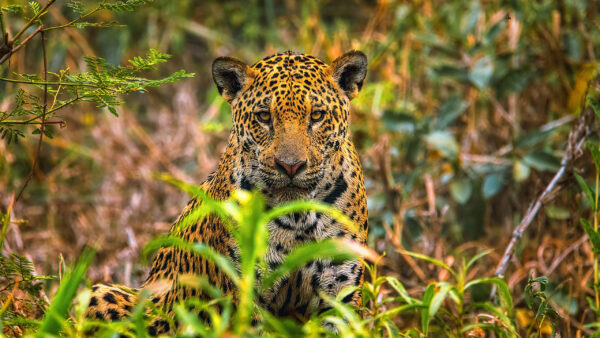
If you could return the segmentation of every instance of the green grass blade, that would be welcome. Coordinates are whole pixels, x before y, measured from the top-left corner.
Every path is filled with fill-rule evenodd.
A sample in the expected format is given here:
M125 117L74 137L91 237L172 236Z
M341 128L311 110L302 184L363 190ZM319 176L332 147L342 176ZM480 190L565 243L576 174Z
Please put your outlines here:
M37 335L39 338L47 335L58 335L63 327L59 319L65 318L76 294L78 287L91 263L95 253L93 249L86 247L80 256L78 261L74 268L64 277L54 298L48 310L45 315L42 325Z
M512 316L513 308L513 302L511 294L509 288L507 284L503 279L496 277L491 277L487 278L483 278L472 280L465 285L465 290L475 285L488 283L489 284L495 284L498 288L499 296L504 310Z
M14 203L14 194L13 194L10 201L9 205L5 214L0 214L0 216L4 216L4 217L0 219L3 219L2 229L0 235L0 249L1 251L4 247L4 242L6 234L6 232L10 223L10 218L12 211L12 210Z
M266 289L272 286L277 280L312 261L318 258L326 258L341 261L356 258L349 249L345 247L344 243L338 240L329 239L319 242L313 242L297 248L289 254L279 266L265 277L262 284L262 288Z
M421 311L421 322L422 332L427 335L429 327L429 323L431 318L429 315L430 312L429 309L432 299L435 293L435 284L431 282L427 287L424 293L422 301L422 305L423 307Z
M575 173L574 174L574 175L580 187L584 193L589 202L592 206L592 210L596 211L598 206L594 205L595 201L594 196L591 189L584 179L579 174Z
M456 272L449 266L441 261L425 255L417 253L404 250L398 250L399 253L408 255L428 262L440 267L446 270L451 273L456 280L458 280L458 277Z
M293 202L287 203L270 210L264 217L265 222L273 220L279 217L291 214L297 212L313 211L319 213L325 214L354 232L358 232L358 226L344 214L339 210L325 203L314 201L295 201Z
M467 263L465 267L465 271L469 269L473 264L483 257L486 256L492 252L494 251L491 249L490 249L482 252L481 252L470 259L468 263Z

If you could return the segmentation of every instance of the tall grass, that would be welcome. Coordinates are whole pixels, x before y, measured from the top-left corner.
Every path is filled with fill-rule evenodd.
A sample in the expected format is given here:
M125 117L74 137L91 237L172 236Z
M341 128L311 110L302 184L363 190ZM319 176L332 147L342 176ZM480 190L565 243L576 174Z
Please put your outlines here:
M259 192L235 191L228 200L220 201L211 198L200 188L163 175L162 179L184 190L202 201L201 205L188 214L180 223L183 227L194 224L207 215L218 215L239 245L240 259L238 264L203 243L191 243L174 236L161 237L150 242L143 251L147 254L165 246L175 246L211 261L230 278L236 287L237 295L224 294L203 276L184 275L179 279L182 285L202 289L209 299L191 298L174 305L172 315L152 307L147 289L139 292L137 304L130 317L116 323L104 323L83 317L90 294L86 287L77 293L95 252L90 249L84 250L74 268L63 277L58 290L42 320L30 322L31 327L26 334L40 336L57 335L74 337L89 332L108 337L116 333L132 336L144 336L151 319L160 316L177 325L176 334L182 336L218 337L225 334L239 336L333 336L337 335L358 337L405 336L415 337L443 335L459 337L475 330L494 332L498 337L510 337L516 334L513 318L512 298L504 281L498 278L468 278L469 270L476 261L489 252L484 252L462 263L457 271L441 261L416 253L404 252L409 255L436 265L448 271L453 279L429 283L422 294L412 296L395 276L380 276L378 267L381 257L371 264L364 261L368 273L362 286L345 288L334 299L321 291L320 295L332 308L321 314L315 314L306 322L276 317L255 304L256 295L314 259L348 260L360 258L357 253L365 251L358 244L332 239L328 239L304 245L292 251L276 269L269 270L265 261L269 235L267 224L278 217L296 212L314 211L329 216L355 232L355 225L338 210L328 205L312 201L296 201L268 209L262 196ZM499 303L472 301L468 295L471 290L483 284L495 284L499 290ZM358 307L341 302L344 297L355 291L361 291L363 305ZM407 318L416 319L419 324L408 328L400 323ZM74 311L69 311L75 298L78 302ZM199 320L199 312L207 314L206 320ZM260 271L261 281L256 280L256 271Z

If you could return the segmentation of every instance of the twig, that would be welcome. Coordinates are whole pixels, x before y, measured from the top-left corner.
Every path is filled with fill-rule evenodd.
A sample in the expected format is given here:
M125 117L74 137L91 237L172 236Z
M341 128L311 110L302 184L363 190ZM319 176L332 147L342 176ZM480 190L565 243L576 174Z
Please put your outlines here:
M49 0L45 6L35 15L28 21L26 25L22 27L20 31L15 35L11 42L12 43L13 43L18 40L21 35L37 20L43 15L47 12L48 8L57 0Z
M18 45L9 51L0 58L0 64L4 63L7 60L16 52L23 46L33 37L38 33L42 31L43 26L39 26Z
M528 208L527 212L517 227L513 232L512 237L495 272L496 277L503 277L514 251L517 241L521 238L536 216L543 204L551 200L562 187L557 185L566 172L568 167L577 156L581 153L581 149L586 139L590 132L590 123L594 115L592 109L583 107L580 115L575 125L569 133L567 148L561 160L559 169L545 189ZM491 296L494 298L496 289L493 288ZM582 101L582 105L586 104Z
M48 85L44 83L44 93L43 110L41 123L40 130L40 135L38 141L37 149L33 159L33 163L29 174L25 181L23 186L18 194L15 203L19 200L23 193L25 189L33 177L34 172L38 164L39 157L46 123L47 101L48 97ZM45 34L43 30L41 32L41 37L43 57L43 61L44 81L47 82L47 77L48 73L47 68L47 60L45 38ZM54 1L50 0L49 4Z
M20 121L10 120L6 120L4 121L0 121L0 124L9 125L21 125L38 124L42 124L42 122L40 121L18 120ZM66 125L66 121L64 120L60 120L56 121L46 121L45 123L46 125L51 124L58 124L62 128Z
M68 86L75 86L101 88L103 88L95 84L77 83L57 81L50 82L46 81L34 81L14 79L0 77L0 81L4 81L7 82L24 84L41 85L45 85Z
M79 21L86 18L87 17L92 15L103 9L101 6L98 7L85 14L81 15L77 18L64 24L62 24L58 26L54 26L50 27L44 29L44 31L47 31L69 27L73 25Z

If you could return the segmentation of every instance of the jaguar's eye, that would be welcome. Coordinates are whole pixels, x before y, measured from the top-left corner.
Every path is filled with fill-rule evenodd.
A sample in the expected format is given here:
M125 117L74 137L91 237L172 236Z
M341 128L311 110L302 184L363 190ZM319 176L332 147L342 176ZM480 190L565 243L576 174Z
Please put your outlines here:
M269 123L271 119L271 114L267 111L260 111L256 113L257 119L261 122L265 123Z
M311 114L311 121L314 122L318 122L322 120L325 115L325 112L321 110L316 110L318 111L313 111Z

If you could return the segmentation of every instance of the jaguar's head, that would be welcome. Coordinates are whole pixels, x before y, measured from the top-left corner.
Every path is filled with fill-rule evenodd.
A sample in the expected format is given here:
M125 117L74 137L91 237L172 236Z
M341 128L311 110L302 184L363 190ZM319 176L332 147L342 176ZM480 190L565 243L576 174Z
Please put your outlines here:
M356 96L361 88L366 75L367 59L361 51L351 51L338 58L330 66L312 56L288 52L267 57L251 66L233 58L221 57L215 60L212 67L213 77L220 93L230 105L233 113L233 134L241 157L244 176L252 185L268 191L284 200L306 197L321 181L335 156L349 136L349 121L350 100Z

